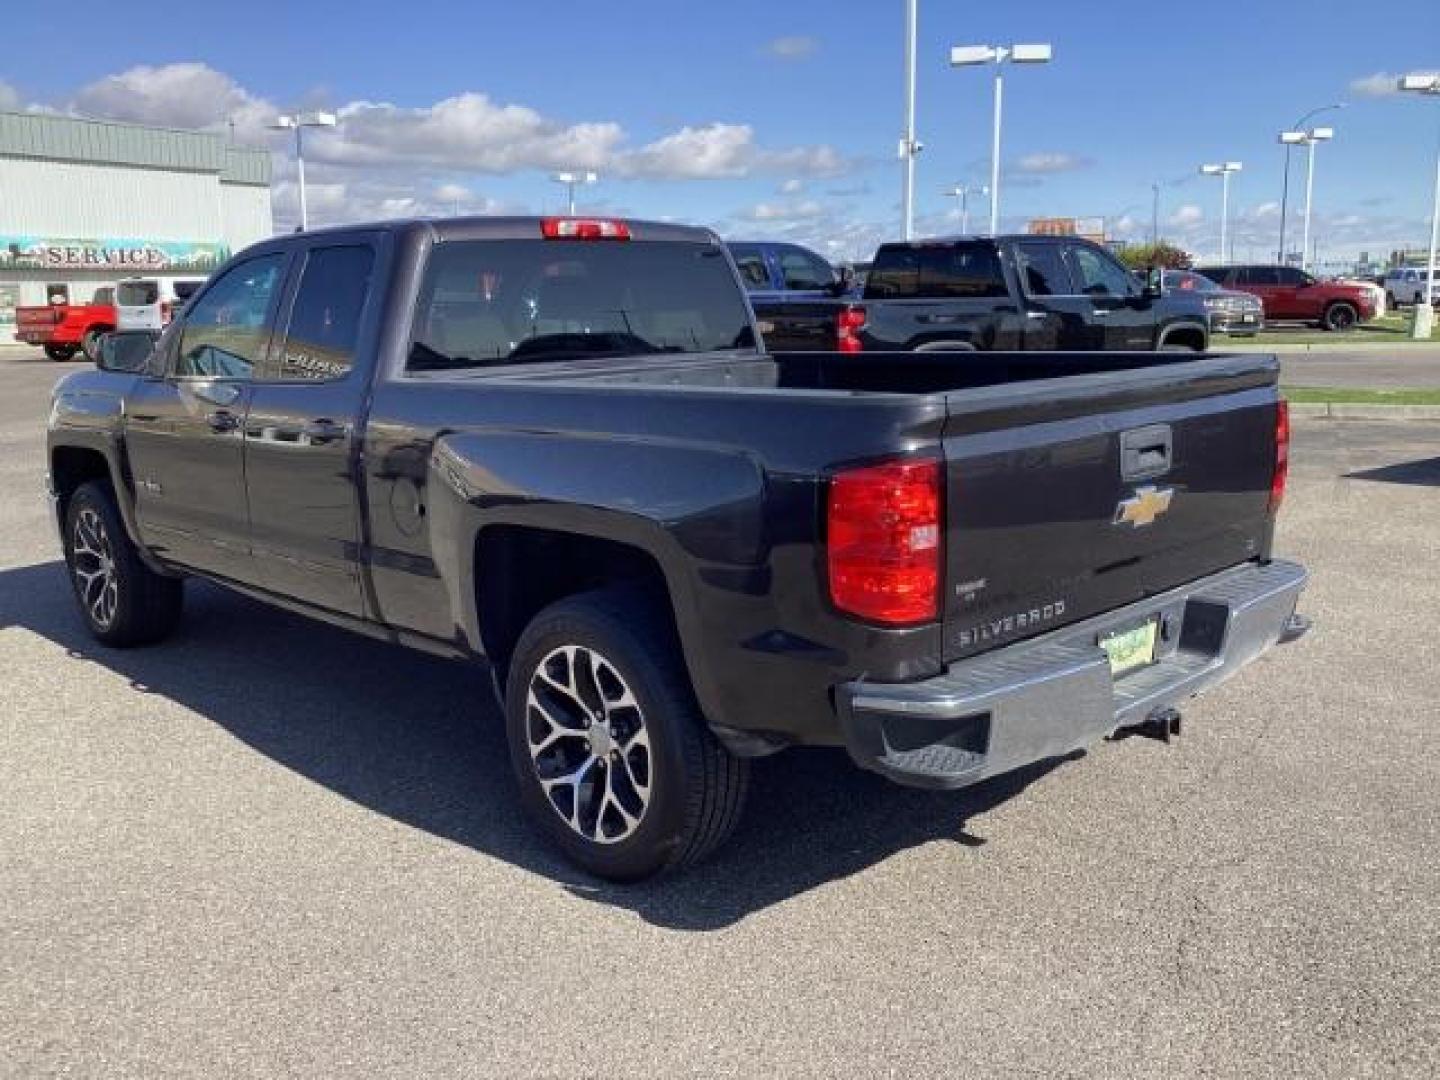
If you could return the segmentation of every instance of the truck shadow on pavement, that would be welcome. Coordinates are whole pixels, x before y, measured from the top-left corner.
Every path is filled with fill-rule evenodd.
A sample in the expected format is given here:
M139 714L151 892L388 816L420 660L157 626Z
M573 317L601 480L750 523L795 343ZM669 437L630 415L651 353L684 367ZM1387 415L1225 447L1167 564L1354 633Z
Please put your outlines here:
M1007 800L1062 762L1054 760L958 793L933 793L903 789L855 768L842 751L806 750L757 761L745 819L730 842L713 859L676 878L622 887L590 879L556 856L522 817L510 772L502 725L481 667L434 658L294 616L199 582L188 585L186 617L176 637L161 647L109 650L90 639L75 608L61 562L0 571L0 628L21 627L63 646L69 658L55 669L55 679L82 679L91 663L126 678L135 691L167 698L224 728L242 742L299 775L380 814L558 882L578 896L631 910L655 925L684 930L716 930L820 885L854 874L902 850L934 841L950 842L962 851L985 842L965 832L965 822Z
M1440 457L1432 457L1346 473L1344 478L1409 485L1440 487Z

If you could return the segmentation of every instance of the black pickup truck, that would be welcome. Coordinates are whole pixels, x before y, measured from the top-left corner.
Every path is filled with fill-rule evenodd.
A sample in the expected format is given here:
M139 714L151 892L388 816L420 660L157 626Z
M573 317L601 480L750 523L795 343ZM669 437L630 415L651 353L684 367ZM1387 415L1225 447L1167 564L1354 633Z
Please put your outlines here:
M1270 554L1285 479L1289 430L1272 357L1121 353L867 354L763 353L731 258L708 230L606 219L493 219L401 222L282 236L246 250L215 274L149 352L102 348L100 369L72 374L56 386L47 439L50 484L74 593L91 633L116 648L157 641L177 628L186 577L201 578L359 632L444 656L486 660L502 703L519 797L539 825L576 862L598 875L632 880L697 860L730 833L740 812L751 758L799 745L845 745L856 762L902 783L952 789L1085 745L1120 727L1156 720L1305 626L1294 611L1306 572Z

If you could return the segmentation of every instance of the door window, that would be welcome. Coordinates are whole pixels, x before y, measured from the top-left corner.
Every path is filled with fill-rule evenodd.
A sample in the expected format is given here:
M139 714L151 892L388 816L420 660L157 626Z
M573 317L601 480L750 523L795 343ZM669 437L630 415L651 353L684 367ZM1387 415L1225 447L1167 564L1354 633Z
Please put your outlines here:
M996 249L989 242L881 248L867 280L865 297L923 299L1005 297L1008 291Z
M1017 245L1020 273L1026 292L1031 296L1057 296L1072 295L1076 292L1061 254L1060 246L1052 243L1021 243Z
M1277 284L1289 287L1304 287L1314 282L1309 275L1296 268L1277 268L1274 272L1277 279Z
M1128 297L1132 294L1133 277L1112 259L1101 252L1086 246L1074 245L1069 247L1072 271L1081 293L1092 296Z
M739 272L742 283L748 291L762 291L770 288L769 274L763 254L759 249L731 246L730 251Z
M811 253L798 249L789 249L781 252L778 258L785 289L792 290L818 291L828 288L835 280L834 272L830 266Z
M247 260L228 271L188 309L174 366L175 376L249 380L254 365L260 360L268 338L269 315L284 264L284 254L275 253Z
M1280 277L1280 269L1271 267L1246 267L1241 272L1240 281L1244 284L1250 286L1277 286L1281 284Z
M276 356L273 371L267 372L268 377L284 381L327 381L343 378L353 366L361 318L369 293L375 251L367 245L315 248L308 254L296 294L284 342Z

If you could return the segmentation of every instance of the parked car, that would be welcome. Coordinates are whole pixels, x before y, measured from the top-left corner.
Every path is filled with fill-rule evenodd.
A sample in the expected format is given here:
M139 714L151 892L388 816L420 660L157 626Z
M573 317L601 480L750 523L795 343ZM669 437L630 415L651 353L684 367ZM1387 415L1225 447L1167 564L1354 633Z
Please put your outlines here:
M1200 352L1208 348L1210 315L1201 297L1189 291L1166 292L1158 282L1143 284L1103 247L1078 237L1024 235L989 238L967 237L883 244L877 251L850 329L860 350L1136 350L1181 349Z
M1223 333L1233 336L1253 336L1264 326L1263 305L1259 299L1250 294L1221 288L1208 278L1193 271L1179 270L1165 270L1162 274L1166 290L1193 292L1200 296L1207 310L1212 334Z
M835 300L850 290L849 277L836 271L825 259L809 249L790 243L744 241L727 243L757 319L766 347L775 351L834 349L837 316L842 307Z
M1313 323L1327 330L1342 331L1376 317L1377 305L1368 286L1321 282L1309 274L1294 267L1263 265L1199 266L1196 271L1226 288L1249 293L1258 297L1264 305L1265 318L1269 321L1301 321Z
M440 656L487 661L502 708L521 799L541 830L582 867L605 878L636 879L700 859L735 827L751 758L803 745L845 746L856 763L906 785L951 789L1073 750L1126 725L1177 726L1175 707L1306 628L1294 613L1306 571L1271 554L1287 472L1289 426L1273 356L1011 353L989 355L764 353L731 261L712 232L665 224L570 218L479 218L396 222L274 237L235 256L196 295L147 358L73 374L56 385L49 421L48 476L77 609L98 641L117 648L155 642L177 629L187 576L210 580L290 610ZM1154 306L1124 289L1106 303Z
M1384 289L1391 308L1404 304L1412 305L1420 303L1425 294L1428 281L1427 269L1423 267L1397 267L1388 272L1384 281ZM1440 304L1440 278L1436 278L1435 287L1432 291L1433 303ZM1436 271L1429 271L1429 275L1433 275Z
M82 350L86 357L94 360L99 337L116 327L116 312L113 287L104 286L96 289L90 303L73 304L68 301L68 290L54 293L51 302L44 305L20 306L15 309L16 340L41 347L50 359L61 362L70 360Z
M129 278L118 282L115 291L117 316L116 327L125 330L163 330L177 309L184 306L185 299L194 293L203 282L198 280L174 280L162 278Z

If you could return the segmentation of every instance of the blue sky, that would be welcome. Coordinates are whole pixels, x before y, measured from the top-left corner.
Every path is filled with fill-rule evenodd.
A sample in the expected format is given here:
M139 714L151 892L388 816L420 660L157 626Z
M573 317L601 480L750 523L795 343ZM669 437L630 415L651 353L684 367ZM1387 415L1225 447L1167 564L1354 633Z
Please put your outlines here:
M342 133L317 137L308 161L314 216L327 221L399 213L555 209L561 194L546 173L562 161L597 165L604 177L582 203L613 211L704 222L733 235L793 237L849 256L898 231L902 0L714 4L533 2L527 4L394 2L197 4L145 18L131 5L71 1L62 18L98 43L80 62L56 62L56 17L35 4L9 13L0 102L173 125L211 127L277 150L276 214L284 225L294 214L293 170L282 139L264 130L275 109L318 104L342 109ZM1440 66L1440 2L1384 9L1328 0L1189 3L985 3L921 0L918 206L924 231L953 231L943 186L987 177L991 86L988 71L948 69L949 44L1049 40L1057 52L1050 66L1008 71L1003 218L1015 226L1032 216L1107 216L1120 233L1149 233L1151 181L1162 181L1162 230L1202 253L1213 252L1218 230L1219 182L1195 174L1203 160L1244 161L1231 193L1237 256L1263 257L1274 249L1283 157L1275 135L1310 108L1343 99L1349 107L1324 119L1338 134L1318 151L1315 230L1321 258L1425 241L1440 122L1440 101L1367 94L1356 79ZM1304 175L1292 173L1292 210Z

